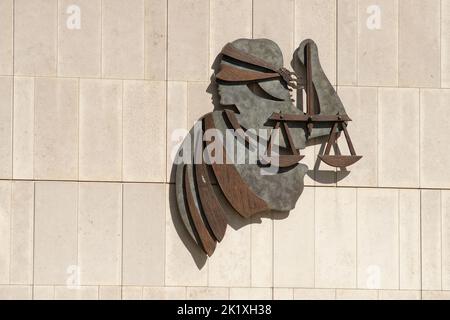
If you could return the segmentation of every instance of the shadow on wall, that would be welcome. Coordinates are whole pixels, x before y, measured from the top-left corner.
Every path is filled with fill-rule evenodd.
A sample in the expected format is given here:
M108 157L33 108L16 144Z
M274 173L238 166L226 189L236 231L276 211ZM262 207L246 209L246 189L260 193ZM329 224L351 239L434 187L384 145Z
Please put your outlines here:
M189 234L186 229L181 218L177 205L176 198L175 185L170 183L169 192L169 203L172 222L179 237L186 248L190 253L198 268L200 269L204 267L207 260L207 256L201 248L195 242ZM254 216L250 219L246 219L239 215L234 209L230 207L225 199L219 198L224 209L229 227L230 227L234 230L238 230L250 224L258 224L262 223L262 219L280 220L288 217L289 212L271 212ZM220 195L220 191L215 194Z
M178 208L176 196L176 184L171 184L169 190L169 203L172 221L178 235L186 248L190 253L198 268L203 268L207 260L207 255L193 239L187 230L183 222ZM228 225L234 230L238 230L250 224L257 224L262 222L262 219L282 220L288 217L289 212L270 211L269 213L255 215L247 219L243 217L235 210L230 205L220 190L215 179L213 174L210 172L209 176L216 192L215 193L219 200L224 210ZM343 167L338 175L336 170L320 170L321 160L317 157L312 169L308 170L306 174L314 181L323 184L333 184L345 177L350 173ZM210 69L214 71L210 78L210 83L205 92L211 94L213 107L213 111L222 111L226 109L231 109L237 112L237 107L233 105L221 105L215 76L218 71L222 57L219 53ZM327 142L327 136L323 136L307 140L305 148L313 148L319 147L318 153L322 154ZM177 169L177 165L172 165L171 176L174 177ZM341 154L339 147L335 144L334 149L336 155ZM302 99L302 95L297 92L297 100ZM296 70L293 59L291 66ZM300 186L302 193L304 186Z

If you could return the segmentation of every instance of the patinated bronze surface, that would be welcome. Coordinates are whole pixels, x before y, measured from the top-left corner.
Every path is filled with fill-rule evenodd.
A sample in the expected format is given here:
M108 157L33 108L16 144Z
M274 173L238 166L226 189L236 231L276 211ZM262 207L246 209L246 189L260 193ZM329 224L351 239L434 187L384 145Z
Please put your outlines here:
M306 165L299 163L304 157L300 151L305 148L307 141L313 138L328 136L327 143L319 159L333 167L347 167L362 158L356 155L346 124L351 120L336 92L320 66L317 45L310 39L303 41L293 55L293 72L284 68L281 50L273 41L266 39L239 39L225 45L221 53L219 69L215 76L220 103L226 110L210 112L201 119L203 130L215 129L225 137L228 129L235 129L235 143L250 150L257 147L256 139L267 147L257 163L250 162L248 152L243 156L245 161L236 163L235 159L223 145L214 152L223 151L221 162L202 159L201 163L184 160L177 161L176 188L178 208L184 224L192 239L211 257L218 243L224 238L227 222L224 206L219 199L224 199L235 212L246 219L261 213L273 211L289 211L293 209L303 189L303 179L308 169ZM331 155L330 151L342 131L349 146L350 155ZM189 148L204 155L213 142L200 140L182 144L184 149ZM305 109L301 98L294 106L291 94L294 89L307 95ZM264 138L251 130L268 129L271 133ZM276 167L276 173L265 174L265 167ZM218 188L214 188L212 180L217 181ZM281 138L276 142L276 133ZM210 180L209 171L214 178ZM273 152L275 147L280 152Z

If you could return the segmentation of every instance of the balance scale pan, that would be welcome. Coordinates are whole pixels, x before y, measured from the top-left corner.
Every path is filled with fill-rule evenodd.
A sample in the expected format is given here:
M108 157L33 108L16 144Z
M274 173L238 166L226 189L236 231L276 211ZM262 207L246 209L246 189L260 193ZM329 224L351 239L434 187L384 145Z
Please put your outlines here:
M361 156L352 155L348 156L330 155L320 155L319 157L322 161L331 166L334 167L340 168L347 167L355 163L363 157Z

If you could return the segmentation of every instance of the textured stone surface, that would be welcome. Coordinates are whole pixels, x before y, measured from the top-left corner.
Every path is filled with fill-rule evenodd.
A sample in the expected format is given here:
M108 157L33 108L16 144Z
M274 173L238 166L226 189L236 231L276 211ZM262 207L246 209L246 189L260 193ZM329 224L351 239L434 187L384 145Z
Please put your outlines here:
M7 285L5 286L0 286L0 299L5 300L31 300L32 298L32 290L31 286L19 286Z
M165 246L163 245L165 241L165 189L164 185L156 184L128 184L123 187L123 253L123 285L142 285L155 286L164 284L164 267Z
M315 272L314 268L315 258L314 237L315 233L314 228L314 218L315 214L314 205L314 189L306 187L298 202L295 209L291 211L288 217L279 216L279 220L274 221L274 286L279 287L314 287L314 276Z
M35 284L50 285L54 284L65 285L72 282L67 282L78 264L77 249L78 236L77 223L78 191L78 185L75 183L59 182L38 182L35 186L35 213L34 282Z
M421 190L421 241L422 253L421 258L422 284L421 288L424 290L442 290L442 230L442 211L441 202L442 204L441 192L437 190Z
M97 300L99 294L97 286L86 286L75 288L70 288L59 286L55 286L55 299L58 300Z
M145 41L144 39L145 50L144 54L145 72L145 79L154 80L162 80L166 79L166 71L167 63L166 54L167 32L167 4L168 0L144 0L145 10L144 33Z
M381 88L378 93L378 182L381 187L419 187L420 120L420 105L419 90L415 89L399 89ZM392 161L392 159L405 159L405 161Z
M122 234L123 230L122 221L122 195L123 193L121 184L111 183L79 183L78 226L78 262L80 270L80 282L84 285L118 285L122 284Z
M11 223L11 183L7 181L0 181L0 189L1 193L0 198L0 253L0 284L9 284L10 276L10 268L11 258L10 254L11 240L11 231L10 227Z
M0 163L2 164L0 168L0 178L7 179L12 179L12 150L13 110L13 81L12 77L0 77Z
M336 299L339 300L377 300L378 298L378 291L376 290L362 290L342 289L337 289L336 292Z
M210 33L210 58L209 65L212 66L214 61L226 43L233 41L239 38L251 38L253 29L253 12L252 10L253 0L218 0L216 1L210 2L211 9L210 22L211 20ZM263 37L263 35L259 35L256 37ZM267 18L264 12L263 17Z
M166 149L165 142L166 125L165 108L166 87L164 82L148 81L124 81L123 96L123 181L130 181L165 182L165 167L166 163L165 154Z
M35 82L34 78L24 77L15 77L14 82L14 100L13 135L13 179L34 179L34 127L35 107L34 109L35 100L34 96L35 90Z
M336 293L334 289L294 289L294 300L334 300L336 296Z
M340 85L357 85L358 81L358 60L357 56L358 52L358 36L357 32L358 28L358 0L338 0L337 17L338 30L337 35L338 39L337 54L337 83Z
M441 56L440 47L440 37L441 33L440 26L440 6L442 1L436 0L425 1L417 0L400 0L399 6L399 85L405 87L440 87L441 68L440 63ZM420 13L422 24L416 24L418 11Z
M363 289L398 289L399 279L399 263L398 232L399 228L398 221L398 191L387 189L358 189L357 216L357 232L358 236L357 249L358 262L357 271L358 282L357 287Z
M251 233L251 286L256 287L270 287L273 282L273 246L270 242L273 236L273 226L274 222L272 221L273 215L268 216L270 217L264 219L252 218Z
M295 291L291 288L274 288L273 291L273 299L276 300L293 300L293 291Z
M446 1L441 1L441 62L441 86L445 88L450 88L450 2Z
M13 29L14 31L13 22L13 18L14 14L13 11L14 5L13 7L14 0L5 0L0 2L0 42L2 45L0 48L0 75L13 75Z
M103 77L108 78L131 79L144 79L144 0L132 0L125 2L118 0L110 0L108 1L102 1L102 69Z
M294 49L305 39L313 39L319 47L320 51L320 59L324 70L329 79L332 84L336 84L336 1L330 0L295 0L295 18L294 22L295 28Z
M420 186L423 188L448 188L450 185L450 173L447 169L447 164L450 159L450 154L449 149L442 147L450 142L450 136L446 133L445 126L441 125L450 121L450 116L447 111L450 100L450 90L446 89L439 90L437 89L425 89L421 90L420 111L420 160ZM433 130L433 134L430 134L430 130Z
M57 68L57 1L38 0L36 1L19 0L15 1L14 42L14 71L16 75L45 76L56 76Z
M80 81L79 142L79 180L98 180L102 181L109 180L116 181L121 180L122 176L123 148L123 82L116 80L84 80Z
M355 247L357 230L356 229L357 210L356 202L357 198L355 189L318 188L315 193L315 286L321 288L353 288L356 284L356 249Z
M142 300L143 296L143 289L142 287L134 286L126 286L122 287L122 300Z
M186 299L186 288L182 287L147 287L143 289L143 299L146 300L181 300Z
M99 289L99 300L121 300L121 287L119 286L100 286Z
M272 290L269 288L231 288L230 290L230 294L229 296L230 300L271 300L272 298Z
M229 297L229 292L228 288L187 288L187 299L192 300L227 300Z
M37 179L47 179L76 180L78 176L78 83L76 79L37 78L35 82L35 91L34 95L35 99L34 134L34 177Z
M290 61L295 47L293 41L295 24L286 24L285 21L293 21L295 12L294 8L295 2L294 0L267 0L265 1L253 1L253 38L263 38L270 39L276 42L280 47L284 57L285 57L284 64L287 68L290 64ZM275 28L272 26L280 26L285 26L281 28ZM273 14L279 12L284 14Z
M398 290L380 290L379 293L379 299L382 300L420 300L421 298L421 292L419 291Z
M401 0L380 0L375 3L369 0L358 1L358 20L359 22L357 35L358 39L358 83L362 86L397 86L398 82L399 58L398 59L399 45L399 24L398 20L399 14L399 3L404 2ZM379 19L379 25L375 22L371 19ZM400 16L405 12L401 11ZM379 16L376 15L379 11Z
M53 300L55 297L55 290L53 286L34 286L33 289L33 299L36 300Z
M102 25L102 21L98 18L102 13L101 0L82 0L75 3L70 0L59 0L58 24L58 75L66 77L101 77ZM80 29L72 29L68 27L74 17L73 4L79 7L80 19Z
M187 133L187 119L188 107L187 94L187 83L183 82L167 81L167 129L166 133L167 141L166 157L167 163L167 182L175 182L176 167L174 164L174 160L177 152Z
M421 236L420 231L421 225L420 190L399 190L399 228L400 245L399 250L400 258L399 262L400 272L400 289L421 289L421 269L420 271L421 263Z
M450 295L449 291L423 291L422 294L422 299L425 300L450 300Z
M365 87L339 87L338 92L348 113L351 117L353 121L348 124L348 131L351 136L354 147L358 155L364 155L362 159L350 167L345 170L338 170L337 175L337 186L365 186L376 187L378 184L378 132L377 124L378 108L377 88ZM348 149L344 139L340 139L339 144L339 149L346 153Z
M209 78L209 12L210 1L206 0L190 0L184 1L172 0L168 0L168 49L167 53L168 63L168 80L205 81Z
M29 285L33 284L33 275L34 225L34 183L29 181L17 181L12 183L11 214L11 227L10 244L11 248L10 275L10 283L17 285Z
M208 267L205 256L199 247L193 242L192 238L187 232L183 224L177 211L177 205L173 184L166 186L166 247L165 270L165 285L170 286L206 286L208 281ZM179 272L182 268L183 272Z
M441 212L442 218L441 222L442 224L442 234L441 238L442 244L442 290L450 290L450 192L447 190L441 192L442 201L441 206L442 214Z
M237 287L251 287L251 226L246 223L245 219L240 216L230 207L225 206L226 214L229 225L224 238L218 245L214 254L208 261L208 284L211 286ZM223 197L221 200L224 201Z

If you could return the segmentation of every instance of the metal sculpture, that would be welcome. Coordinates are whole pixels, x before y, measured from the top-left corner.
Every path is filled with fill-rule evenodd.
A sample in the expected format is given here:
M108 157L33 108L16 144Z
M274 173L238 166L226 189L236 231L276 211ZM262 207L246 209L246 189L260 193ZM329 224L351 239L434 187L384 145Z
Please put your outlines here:
M272 210L289 211L293 209L303 189L303 179L308 169L306 165L298 163L305 157L299 153L309 139L328 135L325 151L318 157L324 162L333 167L346 167L361 159L356 154L347 129L347 122L351 122L336 92L321 68L316 44L310 39L303 41L295 52L293 62L294 72L284 69L281 51L273 41L266 39L239 39L226 45L221 52L219 72L215 75L221 105L227 107L222 111L214 111L201 118L201 129L207 132L214 129L226 137L227 130L234 129L236 143L249 149L256 147L251 130L268 129L272 133L265 139L257 135L258 142L263 141L266 147L258 162L252 164L246 152L244 162L234 163L234 155L223 145L214 151L214 159L204 159L212 142L202 137L186 140L177 156L176 181L176 192L178 208L183 222L191 237L208 256L212 255L218 242L223 239L227 225L227 219L218 192L222 193L233 209L244 218ZM350 155L330 155L331 148L335 143L343 131L349 147ZM261 174L266 166L276 166L277 174ZM291 93L294 89L298 91L297 107L293 104ZM303 90L306 94L306 112L303 111ZM186 161L184 154L192 150L192 156ZM213 187L213 178L217 181L220 191ZM283 138L276 142L276 137L280 137L280 131ZM202 161L194 161L199 154ZM274 147L280 150L274 152Z

